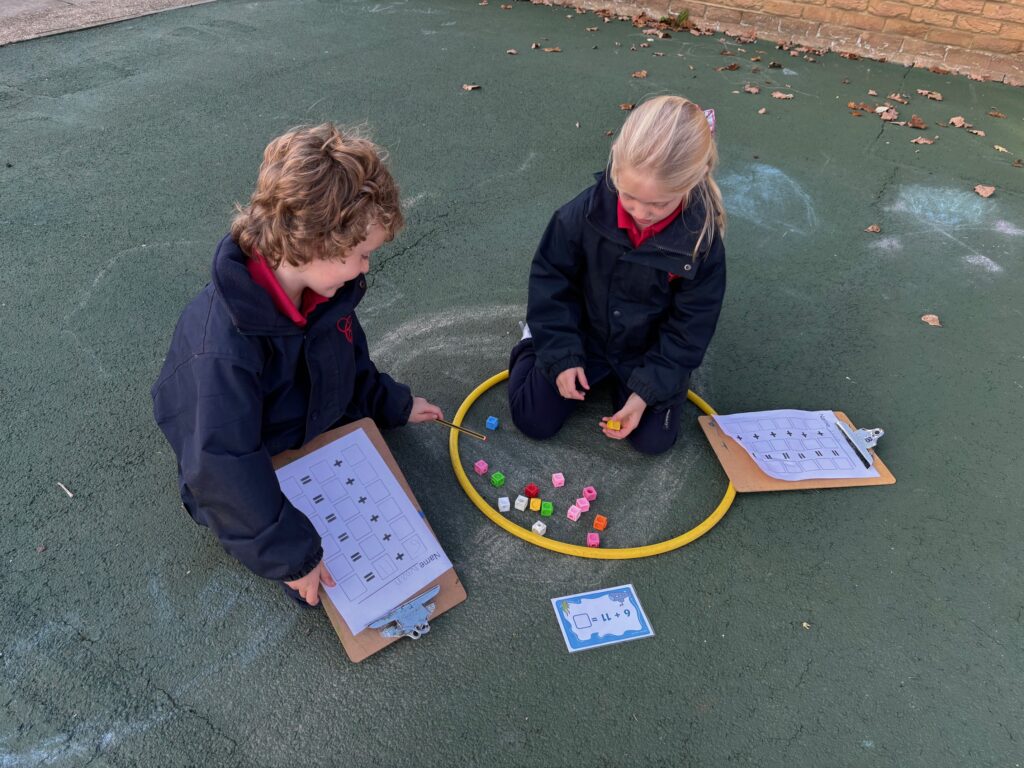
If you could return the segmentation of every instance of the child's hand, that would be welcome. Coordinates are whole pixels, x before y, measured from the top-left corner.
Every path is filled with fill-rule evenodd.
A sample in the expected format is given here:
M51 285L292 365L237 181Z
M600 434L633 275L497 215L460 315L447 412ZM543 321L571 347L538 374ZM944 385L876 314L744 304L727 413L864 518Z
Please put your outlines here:
M432 404L425 399L417 396L413 398L413 403L409 418L407 423L419 423L444 418L442 410L437 406Z
M589 390L589 385L583 367L575 367L566 370L559 374L556 379L556 386L561 396L566 399L585 400L585 392L577 390L577 379L583 390Z
M637 427L647 406L646 402L638 395L633 392L619 411L611 416L603 417L600 423L603 433L608 437L614 439L625 439ZM608 429L607 421L621 421L621 429L617 430Z
M284 582L287 586L297 591L304 600L311 606L315 606L319 604L318 590L321 583L329 587L335 587L335 581L322 561L309 573L300 579Z

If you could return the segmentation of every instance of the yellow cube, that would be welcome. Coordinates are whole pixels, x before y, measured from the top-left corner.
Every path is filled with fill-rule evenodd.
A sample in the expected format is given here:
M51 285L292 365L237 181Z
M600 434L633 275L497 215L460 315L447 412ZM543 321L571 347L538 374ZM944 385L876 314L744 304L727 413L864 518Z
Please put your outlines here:
M608 430L617 431L621 430L622 425L620 421L612 420L610 420L605 423Z
M530 500L529 507L531 511L538 512L541 508L542 501L539 497L535 497Z

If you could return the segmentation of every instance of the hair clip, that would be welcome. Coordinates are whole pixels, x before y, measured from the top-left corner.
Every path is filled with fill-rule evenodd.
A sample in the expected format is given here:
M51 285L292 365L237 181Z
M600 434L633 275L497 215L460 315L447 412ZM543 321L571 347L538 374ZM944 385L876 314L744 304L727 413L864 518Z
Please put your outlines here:
M716 130L716 118L714 109L704 109L703 112L705 116L710 129L713 135L715 134Z

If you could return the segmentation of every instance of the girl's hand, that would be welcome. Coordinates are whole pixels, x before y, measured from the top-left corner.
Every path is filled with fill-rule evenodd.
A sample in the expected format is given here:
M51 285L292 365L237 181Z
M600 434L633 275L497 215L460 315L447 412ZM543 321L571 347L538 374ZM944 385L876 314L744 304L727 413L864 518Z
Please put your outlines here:
M284 582L287 586L297 591L304 600L311 606L315 606L319 604L318 590L321 583L329 587L335 587L335 581L322 561L309 573L300 579Z
M601 418L600 426L606 437L620 440L626 438L638 425L647 406L646 402L638 395L633 392L619 411L611 416ZM612 430L607 427L607 421L621 421L621 430Z
M413 403L409 418L407 423L419 423L444 418L441 408L432 404L425 399L417 396L413 398Z
M565 370L556 377L556 386L561 396L566 399L585 400L585 392L577 390L577 380L584 391L589 389L589 385L583 367L576 367Z

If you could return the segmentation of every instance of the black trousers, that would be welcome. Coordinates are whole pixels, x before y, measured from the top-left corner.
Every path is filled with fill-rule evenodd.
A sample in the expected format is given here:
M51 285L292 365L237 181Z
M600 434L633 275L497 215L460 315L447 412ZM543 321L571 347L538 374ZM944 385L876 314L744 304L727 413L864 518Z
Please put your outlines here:
M532 339L524 339L512 349L509 365L509 402L513 424L528 437L540 440L550 438L559 431L580 401L563 398L553 384L547 380L535 366L536 355ZM645 454L660 454L672 447L677 440L679 425L679 407L672 407L658 411L648 408L644 413L637 428L627 438L634 448ZM591 389L606 379L610 378L613 412L617 412L625 403L631 392L606 364L589 363L584 367Z

